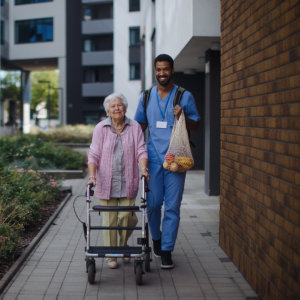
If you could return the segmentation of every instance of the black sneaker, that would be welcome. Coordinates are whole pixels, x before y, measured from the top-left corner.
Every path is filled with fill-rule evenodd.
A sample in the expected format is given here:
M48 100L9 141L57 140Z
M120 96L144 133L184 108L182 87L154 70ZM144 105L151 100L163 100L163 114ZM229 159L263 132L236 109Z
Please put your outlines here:
M163 251L162 249L161 254L161 268L164 269L170 269L174 268L174 265L172 259L171 251Z
M161 257L161 239L157 240L153 240L153 248L154 256L158 258L159 257Z

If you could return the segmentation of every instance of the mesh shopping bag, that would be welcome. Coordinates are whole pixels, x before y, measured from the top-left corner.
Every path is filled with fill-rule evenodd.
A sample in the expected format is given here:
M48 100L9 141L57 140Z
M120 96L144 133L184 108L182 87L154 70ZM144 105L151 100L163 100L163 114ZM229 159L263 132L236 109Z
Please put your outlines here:
M186 126L185 117L183 110L178 121L176 117L171 136L169 147L166 155L165 156L165 160L163 164L163 167L170 170L174 172L183 172L193 167L194 162L190 146L188 134Z

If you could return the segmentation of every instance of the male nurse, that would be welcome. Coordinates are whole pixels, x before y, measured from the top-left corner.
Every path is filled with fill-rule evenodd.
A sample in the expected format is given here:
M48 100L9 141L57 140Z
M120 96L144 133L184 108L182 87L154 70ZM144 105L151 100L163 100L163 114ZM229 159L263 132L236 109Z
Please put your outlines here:
M149 138L147 146L149 160L148 165L150 177L149 186L149 191L147 194L147 213L150 231L153 242L153 252L156 257L161 257L161 269L168 269L174 268L172 256L178 232L180 217L180 208L184 187L186 173L172 172L163 168L163 162L169 146L172 129L174 124L175 116L178 120L183 109L186 119L187 129L194 130L198 129L200 119L193 96L189 91L185 90L181 98L180 103L174 106L173 101L178 87L172 81L172 76L174 73L174 61L168 54L159 54L154 61L154 67L157 85L152 87L146 109L146 116L144 106L144 92L141 96L134 119L139 122L143 130L149 127ZM164 213L162 223L161 221L162 207L164 203Z

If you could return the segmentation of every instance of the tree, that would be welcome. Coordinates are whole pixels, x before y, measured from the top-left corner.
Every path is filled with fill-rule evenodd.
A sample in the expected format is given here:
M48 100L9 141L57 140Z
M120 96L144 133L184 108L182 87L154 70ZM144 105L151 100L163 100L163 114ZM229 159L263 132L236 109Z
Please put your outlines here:
M7 99L20 100L20 72L12 71L14 72L3 72L3 78L1 78L1 100L3 101Z
M48 99L48 92L50 93L50 112L51 118L58 118L58 112L59 108L58 103L58 90L56 89L58 86L58 72L54 70L53 71L49 71L31 72L31 113L37 113L36 109L37 105L43 102L47 103ZM42 83L40 81L50 81L50 90L48 91L48 86L47 82Z
M8 116L9 118L5 125L15 125L19 115L20 119L20 101L21 97L20 78L21 73L18 71L1 71L0 76L1 83L0 88L0 111L4 110L8 112ZM3 115L1 113L0 118L0 125L4 125Z

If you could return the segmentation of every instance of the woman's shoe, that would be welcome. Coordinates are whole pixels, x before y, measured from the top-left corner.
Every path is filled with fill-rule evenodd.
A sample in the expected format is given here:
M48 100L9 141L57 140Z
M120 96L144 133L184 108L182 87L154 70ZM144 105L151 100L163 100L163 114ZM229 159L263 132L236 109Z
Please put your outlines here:
M117 260L116 258L108 258L107 260L107 264L110 269L116 269L118 267Z
M123 257L123 262L125 263L129 263L131 260L131 258L129 257Z

